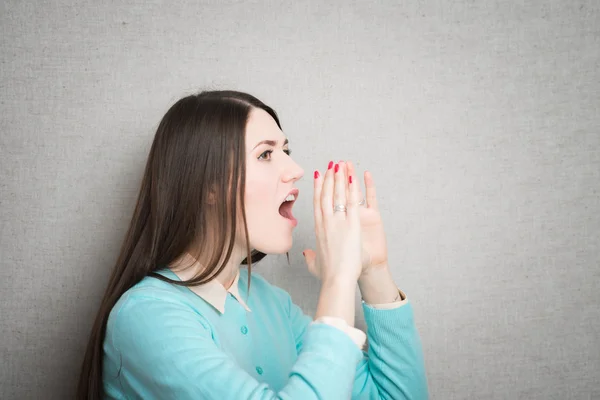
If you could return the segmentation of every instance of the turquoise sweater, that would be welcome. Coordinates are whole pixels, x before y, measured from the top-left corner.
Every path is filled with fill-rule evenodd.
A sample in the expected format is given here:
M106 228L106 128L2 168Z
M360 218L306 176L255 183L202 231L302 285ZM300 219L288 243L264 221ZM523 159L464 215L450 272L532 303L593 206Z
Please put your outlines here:
M368 352L361 351L346 333L330 325L315 322L294 304L286 291L269 283L256 272L252 272L250 297L247 292L247 269L240 268L239 290L252 312L248 312L231 296L227 296L225 314L220 313L188 288L174 285L148 276L126 292L115 305L109 316L104 344L103 380L106 398L119 399L234 399L238 400L295 399L303 400L368 399L428 399L428 391L420 339L414 323L411 302L395 309L376 309L363 302L362 306L367 327ZM179 279L171 270L163 269L160 273L174 280Z

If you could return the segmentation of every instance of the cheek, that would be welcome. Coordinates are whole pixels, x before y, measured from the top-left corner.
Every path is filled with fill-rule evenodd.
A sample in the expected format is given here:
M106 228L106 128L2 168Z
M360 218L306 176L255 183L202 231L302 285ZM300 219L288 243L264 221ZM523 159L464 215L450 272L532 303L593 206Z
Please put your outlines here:
M291 246L291 236L287 233L289 229L284 226L286 226L278 212L277 197L277 178L268 179L263 175L261 180L246 179L245 202L245 208L248 227L249 238L251 247L268 254L279 254L289 250Z
M266 197L267 186L265 182L249 180L246 184L246 200L251 201L259 200L262 198Z
M264 180L248 180L246 184L245 202L247 217L249 219L264 213L268 212L268 207L274 203L274 187Z

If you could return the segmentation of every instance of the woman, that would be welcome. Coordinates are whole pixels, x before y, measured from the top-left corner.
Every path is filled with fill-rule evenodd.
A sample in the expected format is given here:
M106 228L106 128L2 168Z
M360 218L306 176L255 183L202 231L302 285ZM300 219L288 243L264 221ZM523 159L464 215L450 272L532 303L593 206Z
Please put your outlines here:
M366 200L364 204L351 162L330 163L322 175L315 170L313 198L317 249L304 251L308 269L322 281L315 320L293 303L288 293L251 271L251 265L271 253L287 253L292 245L292 231L297 224L291 210L299 193L293 184L303 176L303 170L291 159L289 147L275 112L253 96L235 91L212 91L184 97L171 107L161 121L152 144L135 212L90 335L78 387L78 398L207 399L422 399L428 396L420 340L413 321L412 307L392 280L387 263L387 248L371 175L365 172ZM368 353L362 350L367 335L354 327L354 300L357 281L361 291L369 341Z

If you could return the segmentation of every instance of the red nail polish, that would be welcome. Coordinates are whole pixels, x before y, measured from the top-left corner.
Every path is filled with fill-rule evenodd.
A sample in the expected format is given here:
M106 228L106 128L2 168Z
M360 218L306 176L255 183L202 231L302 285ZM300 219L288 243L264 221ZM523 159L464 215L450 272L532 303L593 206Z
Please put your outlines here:
M333 161L330 161L328 165L328 169L331 169L333 165Z
M337 173L339 169L339 164L335 164L335 173Z
M320 176L318 171L314 171L314 178L316 179Z
M349 176L349 182L351 185L352 181L352 176Z

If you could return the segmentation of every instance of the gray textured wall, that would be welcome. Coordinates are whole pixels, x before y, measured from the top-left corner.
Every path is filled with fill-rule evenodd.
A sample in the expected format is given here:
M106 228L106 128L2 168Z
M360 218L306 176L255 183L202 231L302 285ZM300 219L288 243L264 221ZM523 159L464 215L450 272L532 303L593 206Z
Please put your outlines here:
M0 398L66 398L72 394L90 325L131 215L144 164L157 122L176 99L201 88L231 88L251 92L278 110L295 156L308 173L298 185L303 193L296 210L301 222L296 232L291 268L282 256L272 256L256 269L289 292L309 314L316 308L318 285L305 269L300 252L312 244L311 171L332 159L351 159L374 172L389 238L394 277L412 300L423 341L432 399L600 399L600 237L600 5L597 0L508 1L328 2L263 2L197 1L170 2L8 1L0 4L1 39L0 146L0 360Z

